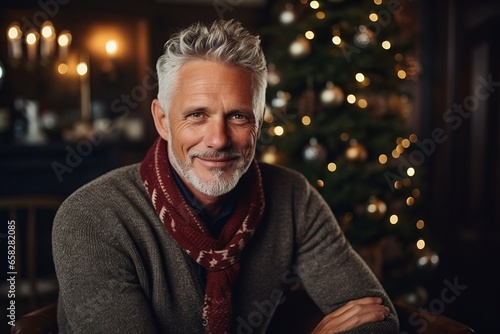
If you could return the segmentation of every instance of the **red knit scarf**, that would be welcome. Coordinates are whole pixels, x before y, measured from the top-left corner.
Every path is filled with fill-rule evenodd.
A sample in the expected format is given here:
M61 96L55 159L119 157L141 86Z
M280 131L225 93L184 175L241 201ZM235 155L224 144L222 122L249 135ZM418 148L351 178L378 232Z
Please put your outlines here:
M239 201L232 215L224 227L218 239L213 238L204 224L185 200L172 175L168 158L166 141L159 137L147 154L140 167L140 174L154 206L161 220L177 243L198 263L206 269L207 279L203 309L203 316L206 333L215 334L229 333L231 325L231 287L239 271L239 260L241 252L250 239L261 220L264 208L264 197L260 170L257 163L253 161L248 171L243 176L240 181L242 189Z

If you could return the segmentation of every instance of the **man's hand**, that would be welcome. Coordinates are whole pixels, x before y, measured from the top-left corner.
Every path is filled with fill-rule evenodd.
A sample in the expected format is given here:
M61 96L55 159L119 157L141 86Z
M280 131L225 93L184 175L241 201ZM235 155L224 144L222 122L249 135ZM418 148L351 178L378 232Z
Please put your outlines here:
M381 304L383 299L376 297L366 297L359 299L350 301L338 309L324 317L311 334L332 334L337 332L349 330L364 324L383 320L390 312L389 308Z

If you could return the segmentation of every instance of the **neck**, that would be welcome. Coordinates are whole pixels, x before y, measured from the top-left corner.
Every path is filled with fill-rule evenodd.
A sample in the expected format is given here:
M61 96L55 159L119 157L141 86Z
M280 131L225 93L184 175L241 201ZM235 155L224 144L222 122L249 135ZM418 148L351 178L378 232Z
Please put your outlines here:
M193 197L197 203L197 206L201 206L205 214L212 219L217 215L220 211L228 202L233 191L227 193L220 196L213 196L207 195L201 192L197 189L189 182L182 176L172 166L172 171L176 177L177 181L181 183L184 188L183 192L186 190L190 193L185 196Z

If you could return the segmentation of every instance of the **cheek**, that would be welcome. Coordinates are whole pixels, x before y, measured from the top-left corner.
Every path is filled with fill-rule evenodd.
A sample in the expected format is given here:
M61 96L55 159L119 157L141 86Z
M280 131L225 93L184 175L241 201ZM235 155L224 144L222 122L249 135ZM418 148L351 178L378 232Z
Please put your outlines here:
M180 151L187 154L190 148L197 145L201 140L202 135L203 131L201 131L187 127L174 127L172 130L173 143L173 147L179 152Z
M253 149L256 145L257 139L257 130L256 132L253 128L251 129L245 129L245 131L241 131L234 137L233 138L234 142L233 143L241 148L248 149Z

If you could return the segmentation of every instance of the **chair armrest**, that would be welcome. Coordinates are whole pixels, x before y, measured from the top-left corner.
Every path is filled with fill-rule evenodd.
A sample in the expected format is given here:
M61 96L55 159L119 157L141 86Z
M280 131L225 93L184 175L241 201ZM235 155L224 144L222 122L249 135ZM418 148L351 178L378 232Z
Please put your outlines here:
M439 314L415 308L415 307L405 304L399 301L393 301L400 323L400 330L410 334L414 333L437 334L447 333L452 334L470 334L475 332L466 325Z
M55 334L58 333L57 312L57 303L54 303L24 315L17 319L14 327L12 327L11 334L44 334L51 333Z

